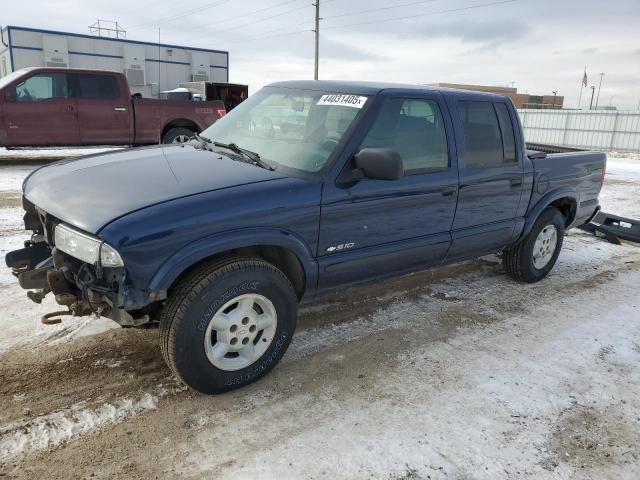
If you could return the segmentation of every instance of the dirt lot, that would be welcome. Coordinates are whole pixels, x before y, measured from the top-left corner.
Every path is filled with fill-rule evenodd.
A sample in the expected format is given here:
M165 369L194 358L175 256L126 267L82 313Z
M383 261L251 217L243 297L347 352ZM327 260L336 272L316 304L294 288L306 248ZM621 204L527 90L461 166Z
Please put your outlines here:
M56 308L50 301L40 307L28 301L5 268L0 274L0 331L0 477L13 478L276 478L477 479L532 478L637 479L640 471L640 246L612 246L576 230L570 232L556 268L546 280L534 285L517 284L506 277L496 256L355 289L302 307L298 331L282 363L269 376L247 388L213 398L197 394L176 383L160 356L157 330L119 329L106 319L67 320L61 325L48 327L38 324L38 316ZM605 210L640 218L640 158L611 158L602 202ZM19 191L21 179L34 166L0 165L0 254L17 247L25 236L20 227Z

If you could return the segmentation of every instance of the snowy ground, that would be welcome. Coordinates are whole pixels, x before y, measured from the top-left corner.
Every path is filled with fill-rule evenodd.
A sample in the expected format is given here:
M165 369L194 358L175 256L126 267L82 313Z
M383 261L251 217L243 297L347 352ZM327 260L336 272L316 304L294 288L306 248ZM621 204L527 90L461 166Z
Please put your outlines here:
M224 479L265 478L504 479L640 479L640 246L613 246L579 231L570 231L557 266L549 277L536 285L517 284L506 277L496 256L356 289L302 307L298 331L280 367L256 384L230 394L208 397L192 393L176 383L160 358L156 330L119 329L109 320L66 320L62 325L46 327L37 322L40 315L57 308L50 301L41 307L28 301L5 269L0 271L0 331L0 478L208 478ZM640 158L609 158L606 182L601 198L604 210L640 219ZM0 254L19 246L22 240L19 188L22 179L33 166L0 166Z
M58 148L23 149L14 149L10 150L0 147L0 162L27 162L31 161L40 162L44 160L56 160L74 157L82 155L86 155L105 152L122 148L123 147L114 147L107 146L103 147L80 147Z

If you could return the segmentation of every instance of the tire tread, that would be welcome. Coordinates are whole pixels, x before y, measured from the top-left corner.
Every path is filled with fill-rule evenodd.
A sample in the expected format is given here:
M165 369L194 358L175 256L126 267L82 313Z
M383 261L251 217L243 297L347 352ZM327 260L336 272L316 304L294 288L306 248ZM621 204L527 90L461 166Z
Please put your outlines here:
M204 290L211 284L227 275L242 271L267 269L277 274L295 298L295 290L287 276L279 269L267 261L254 257L225 257L227 258L213 260L202 264L180 281L173 292L169 296L160 317L160 345L163 358L174 374L178 377L181 382L186 383L180 374L176 365L176 333L184 319L189 304Z

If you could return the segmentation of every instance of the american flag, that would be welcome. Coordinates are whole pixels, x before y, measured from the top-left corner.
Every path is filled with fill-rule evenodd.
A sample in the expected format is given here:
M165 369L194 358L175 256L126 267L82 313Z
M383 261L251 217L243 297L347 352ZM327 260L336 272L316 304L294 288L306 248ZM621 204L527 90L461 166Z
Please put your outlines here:
M587 75L586 69L585 69L582 81L582 84L585 88L588 84Z

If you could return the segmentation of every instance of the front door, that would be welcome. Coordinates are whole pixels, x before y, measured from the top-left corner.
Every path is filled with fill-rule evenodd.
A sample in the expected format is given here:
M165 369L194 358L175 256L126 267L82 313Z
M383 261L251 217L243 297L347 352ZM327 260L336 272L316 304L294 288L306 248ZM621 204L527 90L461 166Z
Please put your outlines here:
M78 119L80 130L80 140L82 144L96 145L115 144L131 144L133 140L133 131L130 99L120 89L117 78L113 75L107 74L80 73L70 75L73 95L77 98Z
M4 108L6 128L9 144L18 146L67 145L75 145L79 144L76 102L69 94L67 74L62 72L40 72L20 81L13 86L6 89L7 94L4 100Z
M477 256L498 250L511 242L515 233L516 218L523 188L523 161L517 151L509 104L502 102L468 100L451 100L451 108L458 144L460 185L457 209L452 230L452 245L447 259L455 260Z
M386 97L380 106L375 120L359 148L389 148L398 152L403 160L404 174L400 179L389 181L367 179L342 182L339 177L337 183L326 185L323 190L318 256L319 268L319 289L327 289L333 286L359 282L439 264L444 258L450 245L450 230L456 206L458 180L456 166L447 134L451 128L449 118L441 113L445 111L440 95L434 94L412 98ZM351 162L344 169L353 168Z

